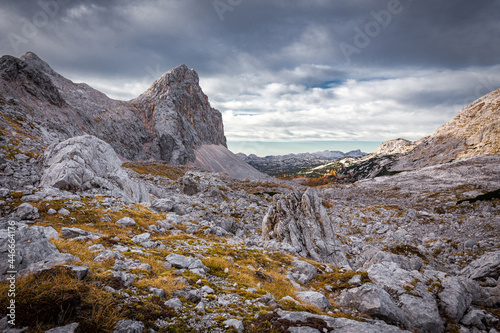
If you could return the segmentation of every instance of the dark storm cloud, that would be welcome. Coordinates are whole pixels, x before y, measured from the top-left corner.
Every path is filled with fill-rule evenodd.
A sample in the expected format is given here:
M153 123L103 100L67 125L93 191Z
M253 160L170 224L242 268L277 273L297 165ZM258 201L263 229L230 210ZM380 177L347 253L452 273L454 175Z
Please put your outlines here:
M86 81L116 98L132 98L168 69L183 63L197 70L213 104L223 111L229 136L242 131L235 124L244 120L238 116L252 110L252 122L257 127L287 112L305 113L293 123L274 121L273 125L282 127L281 133L293 133L298 137L329 137L322 118L337 113L345 120L339 122L352 132L373 133L374 115L393 111L392 119L410 113L429 112L425 122L434 121L437 125L448 117L456 107L498 87L500 54L499 0L472 1L468 0L366 0L344 1L312 0L184 0L154 1L40 0L34 1L4 0L0 6L0 53L20 56L29 50L36 53L62 74L76 81ZM417 117L415 135L430 131L432 126L418 125ZM298 123L308 124L307 128L299 128Z

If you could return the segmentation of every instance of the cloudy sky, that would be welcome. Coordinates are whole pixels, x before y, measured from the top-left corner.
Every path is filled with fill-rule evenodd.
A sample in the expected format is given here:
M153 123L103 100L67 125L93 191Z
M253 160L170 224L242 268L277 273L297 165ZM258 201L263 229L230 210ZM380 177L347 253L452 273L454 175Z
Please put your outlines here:
M500 86L500 0L234 0L177 0L135 1L3 0L0 6L0 53L20 56L27 51L35 52L58 72L76 82L85 82L114 98L126 100L137 96L168 69L184 63L198 72L201 85L212 105L223 113L226 135L229 141L312 141L343 140L383 141L399 137L419 139L454 117L461 107Z

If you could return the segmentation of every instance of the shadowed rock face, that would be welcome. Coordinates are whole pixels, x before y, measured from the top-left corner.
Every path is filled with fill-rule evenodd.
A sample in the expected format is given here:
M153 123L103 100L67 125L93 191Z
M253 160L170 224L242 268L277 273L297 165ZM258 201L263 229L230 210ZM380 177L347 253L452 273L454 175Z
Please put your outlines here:
M76 84L53 71L50 66L33 53L29 52L20 58L5 56L0 59L0 95L3 100L15 100L14 105L1 105L3 115L10 119L22 119L21 125L31 126L30 134L39 139L47 145L73 137L88 134L93 135L109 143L118 154L127 160L138 160L157 159L182 164L195 160L194 150L203 144L226 145L220 111L210 107L207 96L201 90L197 73L193 70L181 65L167 72L144 93L137 98L128 102L113 100L85 84Z
M275 197L262 223L262 236L264 241L270 241L274 240L292 247L294 252L301 256L313 259L317 261L329 263L341 267L350 267L340 243L337 238L333 225L321 201L314 190L308 189L302 194L295 192L279 197Z

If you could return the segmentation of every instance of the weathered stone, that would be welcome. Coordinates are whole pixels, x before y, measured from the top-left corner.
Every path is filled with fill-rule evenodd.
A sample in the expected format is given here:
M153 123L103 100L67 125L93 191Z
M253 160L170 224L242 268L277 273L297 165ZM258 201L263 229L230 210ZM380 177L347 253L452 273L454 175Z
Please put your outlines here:
M302 195L297 192L293 192L287 195L277 196L273 197L273 204L269 209L262 223L262 236L264 241L275 240L284 243L288 243L299 256L311 258L317 261L329 263L339 267L343 266L350 267L341 245L337 238L333 225L321 201L314 190L308 189Z
M475 260L462 270L460 274L472 279L480 279L490 277L497 279L500 277L500 250L495 252L487 253L480 258Z
M111 260L119 259L123 259L124 257L122 254L116 251L109 250L105 250L97 255L94 259L95 262L101 262Z
M175 203L173 201L166 199L156 199L158 200L154 200L150 206L150 208L156 211L161 212L171 212L173 211L175 207ZM168 215L167 218L168 220Z
M64 215L70 215L70 211L64 208L60 208L58 212L59 214Z
M447 276L442 279L443 291L438 294L438 297L440 301L440 305L447 317L452 319L458 323L464 315L471 304L472 297L469 293L465 287L457 277L453 276Z
M161 298L164 299L166 294L164 289L159 288L149 287L148 289L153 295Z
M304 261L298 260L296 260L292 262L293 270L297 275L298 273L298 278L297 280L301 283L306 283L310 281L317 276L318 273L316 268L312 265Z
M322 294L318 292L310 291L307 291L303 292L299 292L297 293L297 297L303 302L317 307L321 309L329 309L333 306L331 304L326 297Z
M120 219L115 223L121 226L128 227L128 226L132 226L136 225L136 223L132 218L128 217L125 217Z
M15 269L21 275L38 272L38 271L50 268L53 265L79 261L79 259L73 255L60 253L57 249L54 244L50 243L45 235L43 227L34 226L32 227L21 227L15 232L16 256ZM0 255L4 258L8 258L8 243L9 236L6 229L0 229ZM4 280L7 277L6 272L12 270L9 265L6 259L0 263L0 280Z
M88 246L89 251L94 252L101 252L105 250L105 247L101 244L97 244L93 245L89 247Z
M227 327L225 328L231 327L235 329L238 333L242 333L244 330L244 326L242 321L241 320L233 319L229 319L223 322L223 324Z
M120 260L122 259L117 259L114 264L113 267L114 270L122 271L131 270L143 270L151 272L152 268L150 264L143 263L136 259L136 260L132 259L128 259Z
M95 240L100 238L104 235L97 233L95 233L87 231L77 228L70 228L64 227L61 229L61 233L63 238L76 239L90 239Z
M126 319L121 319L123 320L118 321L115 327L114 328L113 333L142 333L145 327L143 323L139 321L135 321Z
M191 257L187 257L173 253L164 258L173 266L173 267L181 269L188 269L191 264L195 261L195 259Z
M70 270L72 274L74 274L78 281L80 281L84 279L87 275L89 271L89 267L84 265L80 266L74 265L65 265L63 266Z
M312 327L306 326L300 326L298 327L290 327L288 328L288 332L293 333L321 333L320 331Z
M389 325L381 321L370 323L357 321L344 318L338 318L322 315L317 315L306 312L292 312L280 310L275 311L282 318L280 319L288 320L293 323L300 322L307 322L309 318L320 319L324 321L326 325L336 333L352 333L356 332L371 333L398 333L405 332L409 333L409 331L404 331L395 326Z
M437 333L444 332L444 325L443 321L439 315L439 310L437 304L433 298L424 298L406 294L404 294L399 296L399 300L402 308L410 324L410 328L425 333Z
M170 299L165 302L164 301L164 305L171 308L175 310L182 308L182 303L179 298L175 297Z
M191 195L189 196L194 195L200 192L200 190L196 181L192 178L188 176L184 176L182 180L183 187L182 189L184 194Z
M132 181L121 167L121 162L114 150L109 144L93 136L85 135L71 138L60 143L49 147L44 154L44 163L45 169L41 179L41 186L48 187L55 187L63 190L82 191L94 189L101 190L127 201L140 202L149 200L147 191L143 186Z
M405 327L410 326L402 309L398 307L387 292L381 288L371 283L367 283L362 286L344 291L341 296L340 304L344 306L353 308L361 312L383 320L388 323L399 324Z
M17 207L15 213L18 218L22 220L33 220L39 218L39 213L37 208L28 203L23 203Z
M460 322L465 325L469 326L473 326L481 330L487 329L483 321L486 316L486 314L484 310L475 309L471 309L461 320Z

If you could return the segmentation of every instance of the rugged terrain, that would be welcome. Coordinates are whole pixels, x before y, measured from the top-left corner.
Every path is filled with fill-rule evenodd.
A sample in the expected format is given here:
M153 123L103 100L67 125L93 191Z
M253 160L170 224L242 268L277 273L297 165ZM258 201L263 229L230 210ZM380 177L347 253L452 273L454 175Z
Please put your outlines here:
M337 160L347 157L359 157L365 155L367 155L359 150L356 150L345 153L338 151L325 151L313 153L290 154L284 155L269 155L264 157L260 157L253 154L248 155L241 153L236 154L240 159L249 164L258 170L264 173L275 176L284 176L288 174L292 174L296 175L308 173L309 174L313 172L314 167L320 166L328 163Z
M440 127L431 135L414 142L403 139L390 140L382 144L375 153L357 158L346 158L315 168L315 170L325 173L331 170L335 170L341 182L348 182L410 170L452 161L456 159L484 154L496 154L500 152L500 119L499 115L500 103L500 88L482 97L460 110L457 116L447 123Z
M55 127L60 120L48 119L42 124L36 115L46 108L49 99L57 100L56 78L50 76L35 96L24 89L34 83L19 73L15 82L2 80L0 154L0 251L2 259L0 274L5 281L12 261L16 271L15 296L8 296L13 281L0 282L0 330L4 332L307 332L498 332L500 328L500 153L474 155L346 184L333 184L312 188L268 178L241 179L241 173L251 172L222 144L203 144L193 150L195 158L186 165L158 159L129 158L116 141L107 142L106 137ZM380 147L405 157L406 149L396 147L401 142ZM201 169L215 155L221 172ZM15 329L8 323L11 313L6 307L15 299ZM152 89L140 103L156 98ZM226 173L243 168L234 178ZM206 122L197 126L203 132Z

